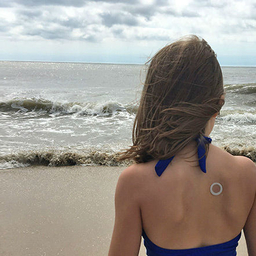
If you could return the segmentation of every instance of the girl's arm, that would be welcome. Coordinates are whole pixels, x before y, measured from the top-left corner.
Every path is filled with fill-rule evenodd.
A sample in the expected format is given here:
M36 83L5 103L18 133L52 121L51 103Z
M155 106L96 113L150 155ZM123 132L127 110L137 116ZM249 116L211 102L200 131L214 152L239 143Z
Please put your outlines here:
M256 193L255 191L254 201L249 215L246 222L244 229L245 236L247 245L248 253L249 256L256 256ZM246 164L247 166L245 167L249 168L252 175L251 178L252 186L256 192L256 168L255 164L251 161L249 159Z
M124 170L120 176L117 184L115 196L115 221L113 233L108 256L137 256L139 252L141 240L142 228L141 216L139 202L138 183L135 167L131 166Z

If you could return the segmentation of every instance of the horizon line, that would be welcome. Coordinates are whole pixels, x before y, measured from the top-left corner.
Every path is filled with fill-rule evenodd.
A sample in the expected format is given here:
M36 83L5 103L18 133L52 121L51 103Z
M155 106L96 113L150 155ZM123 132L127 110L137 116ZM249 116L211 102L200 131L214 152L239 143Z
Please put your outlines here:
M0 62L31 62L48 63L65 63L82 64L98 64L115 65L146 65L146 63L124 62L102 62L84 61L57 61L39 60L0 60ZM229 64L225 64L227 65L219 65L222 67L252 67L252 68L256 67L256 63L255 65L240 65L234 64L236 65Z

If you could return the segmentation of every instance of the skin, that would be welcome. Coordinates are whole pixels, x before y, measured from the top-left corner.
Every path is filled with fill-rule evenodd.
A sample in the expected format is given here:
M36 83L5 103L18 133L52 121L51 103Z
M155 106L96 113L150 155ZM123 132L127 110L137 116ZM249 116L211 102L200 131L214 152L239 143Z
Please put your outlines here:
M222 243L230 240L237 236L242 229L245 234L249 256L256 256L256 166L250 159L239 156L233 156L210 143L206 164L207 174L203 173L197 164L196 144L192 143L177 154L160 178L157 176L154 169L157 161L140 164L135 164L122 171L117 184L115 198L115 208L116 214L113 234L108 256L129 256L138 255L141 241L142 228L151 241L161 247L168 249L183 249L194 248ZM221 182L223 189L222 195L214 196L210 193L210 185L215 182ZM217 114L211 118L206 126L205 135L209 136L214 125Z

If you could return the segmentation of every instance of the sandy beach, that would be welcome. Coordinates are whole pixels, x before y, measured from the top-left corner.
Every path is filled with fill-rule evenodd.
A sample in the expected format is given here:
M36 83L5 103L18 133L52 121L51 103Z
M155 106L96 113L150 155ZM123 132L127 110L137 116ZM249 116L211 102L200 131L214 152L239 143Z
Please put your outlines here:
M94 256L102 256L107 255L109 245L114 221L114 196L115 186L118 176L124 167L52 167L36 166L38 167L21 168L5 170L0 170L0 179L1 183L0 194L0 256L49 256L53 255L70 256L79 256L83 255ZM238 252L238 256L244 256L248 254L243 236L239 243ZM144 247L142 246L139 256L145 256Z

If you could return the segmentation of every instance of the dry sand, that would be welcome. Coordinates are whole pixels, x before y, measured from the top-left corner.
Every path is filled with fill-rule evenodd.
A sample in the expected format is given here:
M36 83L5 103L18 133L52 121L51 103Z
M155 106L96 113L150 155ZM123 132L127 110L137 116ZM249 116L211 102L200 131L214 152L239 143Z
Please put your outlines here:
M57 255L66 256L102 256L107 255L109 245L114 221L114 192L117 179L123 167L35 167L6 170L0 170L0 180L1 184L0 193L0 256L53 256ZM238 255L243 256L247 255L244 238L242 237L238 249ZM139 255L144 256L145 254L143 246Z

